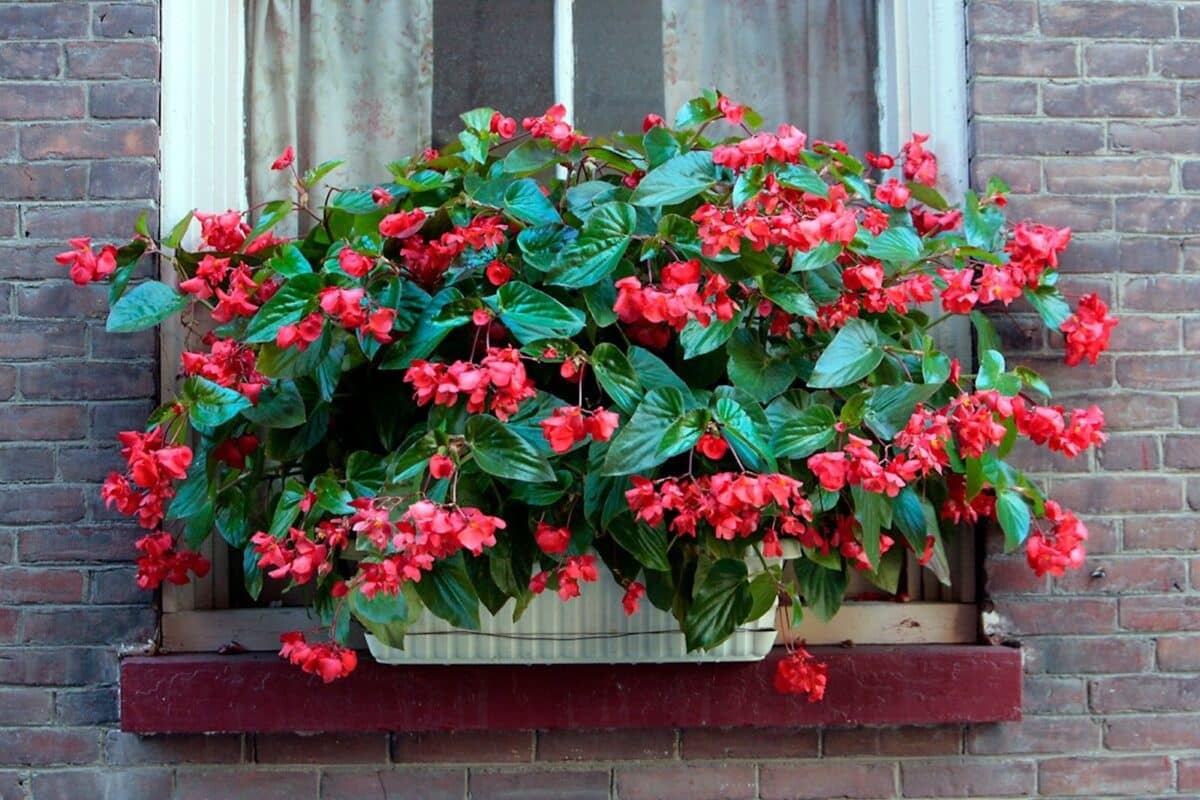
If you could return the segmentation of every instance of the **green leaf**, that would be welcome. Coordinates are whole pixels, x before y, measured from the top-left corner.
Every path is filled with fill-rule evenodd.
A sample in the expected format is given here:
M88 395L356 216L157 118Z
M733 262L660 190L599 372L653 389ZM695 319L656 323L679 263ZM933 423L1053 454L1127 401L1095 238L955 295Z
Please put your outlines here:
M980 209L977 195L969 190L965 194L963 229L969 245L990 252L997 249L997 240L1004 223L1003 213L993 205Z
M287 380L273 382L260 393L257 405L252 405L241 410L242 416L255 424L273 428L291 428L303 424L306 418L305 404L293 381Z
M742 389L761 403L766 403L790 387L798 376L790 360L769 355L751 331L744 329L738 329L727 344L728 359L727 368L730 382Z
M465 430L465 436L472 449L474 459L483 471L497 477L513 480L533 482L551 482L557 480L550 465L534 447L504 424L491 415L477 414L468 419Z
M148 240L136 239L118 249L116 257L116 268L110 277L109 301L110 307L122 297L129 282L132 278L138 262L148 247Z
M635 205L653 207L674 205L692 198L713 186L719 178L710 152L701 150L685 153L674 157L647 173L629 200Z
M258 220L246 238L243 248L251 243L259 236L268 231L281 221L292 213L293 208L291 200L280 200L267 203L263 208Z
M597 208L587 220L578 238L561 250L555 270L547 279L549 284L573 288L579 288L592 285L608 277L614 270L627 249L636 225L636 211L629 203L609 202Z
M657 387L673 387L685 393L690 395L690 387L658 357L644 348L635 346L630 348L629 353L631 363L644 386Z
M631 555L644 567L651 570L664 571L671 569L667 554L668 546L666 532L660 527L652 527L625 514L613 519L607 527L607 532L619 546Z
M1027 367L1021 366L1013 367L1012 373L1018 377L1025 385L1043 395L1047 398L1051 398L1051 392L1049 387L1045 380L1035 371Z
M505 174L520 176L539 172L557 162L562 156L549 141L532 139L521 143L511 150L503 160L503 170Z
M748 572L745 562L731 559L722 559L717 561L708 569L699 585L695 587L692 603L684 620L683 626L688 650L711 649L725 641L748 616L754 605L754 600L747 580Z
M905 556L901 548L894 548L881 555L877 568L863 573L864 577L872 584L886 593L894 595L898 591L899 578L902 566L905 560Z
M490 140L490 136L487 132L479 133L471 131L460 131L457 137L462 146L462 153L467 160L478 164L486 163Z
M714 416L723 428L723 433L741 460L753 469L762 471L777 472L777 467L772 450L764 439L763 434L742 405L728 397L717 398L714 409Z
M817 309L812 300L796 280L788 276L773 272L768 272L758 277L759 287L763 295L785 311L792 314L815 319L817 315Z
M923 243L913 228L905 227L888 227L876 236L868 234L861 237L866 245L864 252L869 256L885 261L900 262L912 262L920 259L923 251Z
M978 310L973 310L969 315L976 334L977 354L981 361L983 353L990 350L999 352L1002 348L1001 340L993 324L988 317Z
M171 501L166 516L167 520L185 519L199 513L204 506L211 502L207 469L206 448L197 448L185 479L177 485L175 497Z
M922 373L923 381L927 384L943 384L949 377L952 365L949 356L937 350L932 337L925 336L924 341L924 347L922 359Z
M318 291L324 286L322 276L315 274L300 274L286 282L251 318L246 330L245 339L246 343L273 342L280 327L297 323L308 313L316 308Z
M164 248L174 249L178 248L192 221L194 216L194 212L188 212L182 219L173 226L171 230L161 243Z
M982 353L979 370L976 380L976 387L982 390L995 389L1005 396L1014 396L1020 391L1021 381L1016 375L1005 373L1005 361L1002 354L994 350L988 350Z
M649 169L654 169L679 154L681 150L679 142L669 130L661 126L656 126L647 131L643 137L643 149L645 150Z
M657 451L658 456L663 460L678 455L691 449L703 433L709 417L703 412L698 410L687 412L683 417L676 420L662 432Z
M755 165L739 174L735 182L730 201L736 209L755 197L761 191L765 178L764 171L761 165Z
M344 160L327 160L305 171L301 178L301 182L306 188L310 188L316 184L335 169L345 163Z
M892 508L890 499L885 495L864 490L861 486L852 486L851 491L855 516L861 526L864 552L873 569L878 566L880 554L880 540L882 531L890 527L892 522Z
M792 258L791 267L791 272L805 272L815 270L832 263L843 251L843 245L839 242L824 242L811 250L807 251L797 250Z
M939 389L940 385L906 383L898 385L876 387L867 400L863 417L865 424L883 440L891 440L907 423L917 405L933 396Z
M776 456L796 459L804 458L821 449L834 440L836 420L833 412L829 407L821 405L813 405L786 419L775 431L771 444Z
M1028 505L1019 493L1009 488L998 493L996 504L997 517L1005 537L1005 552L1011 552L1021 545L1028 536L1031 524L1031 518Z
M697 126L720 117L721 113L715 109L714 104L704 97L698 97L685 102L676 113L673 123L673 128L687 128Z
M437 616L449 622L456 627L471 630L480 630L479 603L473 589L460 551L451 557L435 562L433 569L423 575L421 580L415 584L418 594L426 606Z
M295 478L288 478L285 483L275 507L269 529L269 533L277 539L283 537L298 517L300 513L299 505L307 495L306 487Z
M469 321L469 316L456 317L449 319L440 318L442 311L449 305L461 300L463 296L460 291L448 286L431 298L412 329L399 341L385 350L385 355L379 365L382 370L405 369L410 366L412 361L428 357L451 331ZM406 287L406 292L412 287Z
M504 208L509 215L534 226L562 222L561 217L551 202L542 192L537 182L529 177L512 183L506 190L504 196Z
M491 120L495 113L495 109L488 107L479 107L460 113L459 117L467 128L477 131L490 132Z
M643 395L643 389L636 373L630 361L618 347L610 343L605 342L596 346L591 355L591 364L600 385L620 410L628 414L633 414Z
M165 284L158 281L146 281L119 298L111 307L106 324L106 331L113 333L124 333L138 331L153 327L166 318L180 311L188 305L190 298L177 292Z
M354 497L374 496L381 490L387 479L387 471L383 457L377 454L364 451L358 451L350 455L346 464L346 487Z
M365 624L385 626L408 619L408 608L404 593L398 590L394 595L384 591L378 591L369 599L357 588L350 593L351 608L355 617Z
M629 422L620 428L610 443L601 475L626 475L638 473L653 467L665 460L666 456L660 454L659 448L664 432L687 413L689 407L682 392L675 387L660 387L652 390L646 395Z
M906 185L912 196L916 200L938 211L947 211L950 207L944 197L934 188L922 183L914 181L910 181Z
M521 282L511 281L500 287L497 294L485 298L485 302L496 311L501 320L522 344L541 339L573 336L583 328L586 316L577 309L567 307L549 295Z
M872 372L883 359L884 353L879 344L878 333L874 325L859 319L851 319L836 335L819 358L808 381L809 386L815 388L837 388L857 382Z
M756 575L751 579L749 587L753 602L751 609L747 616L746 622L752 622L760 619L768 613L778 598L778 590L776 584L776 578L771 572L763 572Z
M221 386L204 378L193 376L184 381L179 394L180 401L187 407L190 419L194 426L202 428L216 427L228 421L242 411L250 406L250 401L243 395L232 389Z
M822 178L813 170L806 166L792 164L784 167L776 172L776 177L781 185L791 189L799 190L823 197L828 195L828 186Z
M265 265L284 277L292 278L298 275L312 272L311 266L298 247L293 244L286 244L278 254L267 261Z
M616 299L616 292L614 284L604 281L582 289L580 293L590 314L597 325L601 327L606 327L616 322L619 318L613 309Z
M730 320L721 322L713 318L706 327L694 319L689 320L679 336L679 341L683 349L684 360L690 359L713 351L725 344L739 327L745 314L745 309L740 309Z
M1022 295L1038 312L1047 327L1055 331L1059 330L1061 326L1072 314L1071 308L1066 300L1058 290L1051 286L1040 286L1035 289L1025 288Z
M800 589L807 607L822 620L828 622L837 612L841 606L848 580L842 569L829 569L818 564L807 558L792 562Z
M311 488L315 495L317 507L335 515L354 513L354 509L349 502L354 499L333 473L329 471L318 475L314 478Z

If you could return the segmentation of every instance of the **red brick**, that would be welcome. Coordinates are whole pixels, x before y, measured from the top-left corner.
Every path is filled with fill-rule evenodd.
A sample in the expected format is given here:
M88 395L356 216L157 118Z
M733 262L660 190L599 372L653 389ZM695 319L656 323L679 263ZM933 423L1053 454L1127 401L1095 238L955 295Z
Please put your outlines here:
M1171 186L1172 161L1161 158L1134 159L1130 158L1056 158L1046 160L1044 164L1047 190L1054 193L1071 194L1112 194L1143 193L1169 190Z
M760 795L763 800L794 800L835 797L852 798L890 798L896 796L895 766L891 763L844 762L764 763L760 770Z
M1021 760L961 760L903 761L900 766L904 796L955 796L966 797L987 795L992 796L1029 796L1034 791L1036 774L1034 762Z
M48 689L34 688L0 688L0 725L24 726L45 724L50 722L54 705L52 692Z
M16 368L6 365L0 365L0 401L7 401L12 399L15 394L16 378Z
M1015 35L1032 32L1036 19L1036 4L1030 0L978 0L968 5L967 10L969 29L972 37L989 34Z
M92 164L87 193L89 197L101 199L130 199L155 197L158 189L158 168L152 161L105 161Z
M170 795L173 784L173 776L169 769L154 770L121 770L117 771L75 770L35 773L32 779L33 795L40 800L77 800L81 798L164 798Z
M1043 87L1043 110L1050 117L1165 117L1177 115L1179 110L1177 91L1174 83L1162 81L1125 81L1109 83L1050 83Z
M1067 155L1093 153L1102 149L1104 145L1104 133L1102 124L1090 122L1039 121L989 121L977 123L972 133L977 153L985 155Z
M1200 469L1200 435L1180 435L1168 435L1164 441L1165 463L1167 467L1182 469Z
M1051 493L1061 504L1079 512L1091 513L1108 512L1157 512L1182 510L1183 488L1179 480L1166 477L1092 476L1085 478L1063 478L1053 480Z
M516 772L471 769L468 777L470 796L492 798L499 800L584 800L609 800L610 776L607 771L595 770L588 771Z
M1007 80L1003 81L976 79L971 84L971 107L974 113L985 115L993 114L1009 116L1018 115L1032 115L1037 111L1038 87L1034 82ZM1008 185L1015 191L1022 191L1010 182Z
M314 735L282 734L262 734L255 737L255 761L259 763L303 764L340 763L386 763L388 758L388 736L381 734L336 734Z
M916 756L957 755L962 752L963 731L960 727L949 725L932 727L918 726L891 728L828 728L823 731L822 754L826 757L857 756Z
M1183 564L1176 557L1134 557L1118 555L1114 556L1087 559L1083 568L1072 571L1054 581L1061 590L1074 594L1103 593L1161 592L1180 591L1186 580Z
M1013 360L1033 369L1041 375L1053 389L1056 399L1062 402L1068 398L1072 399L1072 406L1081 401L1076 399L1079 394L1092 394L1112 385L1114 372L1114 360L1105 355L1100 356L1096 364L1072 367L1066 366L1061 356L1057 354L1051 358L1047 358L1023 354L1014 355ZM1093 402L1120 402L1122 394L1105 394L1103 400L1097 399ZM1172 403L1171 410L1173 419L1174 407Z
M0 683L27 685L40 685L71 686L115 681L117 674L117 660L115 651L107 648L59 647L52 648L21 647L18 651L0 650ZM3 617L6 610L0 608L0 627L3 627ZM20 657L11 656L16 651Z
M993 557L988 559L986 567L986 587L988 594L992 596L1022 594L1049 594L1050 581L1046 576L1039 577L1030 569L1023 554L1005 558Z
M1040 638L1026 642L1027 669L1055 674L1110 673L1144 672L1152 668L1154 647L1153 642L1147 639L1131 639L1106 637L1068 637Z
M107 38L154 37L159 33L158 9L156 4L140 4L129 2L102 3L93 7L93 30L96 35Z
M491 731L486 733L462 732L394 733L392 740L392 757L395 762L491 763L528 762L533 761L534 743L534 733L530 731Z
M1128 309L1153 312L1188 312L1194 310L1200 303L1200 278L1168 277L1148 277L1129 280L1122 290L1122 307Z
M98 688L90 688L77 691L65 691L59 688L55 693L55 722L60 725L105 725L119 721L117 688L102 686Z
M1200 636L1167 636L1157 638L1157 660L1158 668L1163 671L1186 672L1191 671L1200 672Z
M688 729L681 732L681 743L682 757L686 759L740 759L801 758L816 757L819 753L819 735L817 730L805 728L775 729L734 729L708 728L704 729Z
M11 644L16 642L20 616L19 611L15 608L6 608L0 607L0 644Z
M52 728L0 728L0 762L7 765L46 766L56 764L84 764L96 762L100 753L98 732L90 729Z
M1071 394L1071 405L1084 406L1093 403L1100 405L1104 411L1108 429L1113 430L1134 430L1174 426L1176 415L1176 403L1174 397L1157 394L1137 393L1130 387L1115 393L1091 394L1081 395Z
M406 768L371 771L360 769L353 770L326 769L322 774L320 796L324 800L463 800L466 792L467 775L464 769L410 769Z
M755 771L752 765L706 765L691 764L687 765L618 769L615 780L618 796L624 800L654 800L665 797L687 797L696 800L738 800L755 797Z
M673 758L676 750L674 730L558 730L537 732L536 757L539 761L618 761Z
M1085 70L1089 77L1105 77L1144 76L1148 73L1150 48L1143 44L1102 42L1093 44L1087 44L1084 49L1084 58Z
M1109 633L1117 631L1117 600L1108 598L1104 599L1048 598L1040 600L1015 600L1005 599L996 603L997 612L1010 623L1011 631L1014 635L1062 634L1081 633Z
M1174 633L1188 631L1200 631L1200 596L1145 596L1120 598L1120 619L1121 627L1127 630Z
M1121 312L1120 317L1120 324L1113 330L1109 346L1115 351L1123 353L1140 352L1153 352L1167 350L1180 350L1181 326L1180 319L1156 316L1139 316Z
M0 603L13 604L54 603L77 603L82 601L83 587L83 577L78 571L59 569L35 569L20 567L2 567L0 571Z
M1025 712L1033 714L1042 713L1083 713L1086 709L1086 686L1082 679L1027 675L1024 680L1023 703Z
M1169 391L1183 389L1193 389L1200 384L1200 361L1190 354L1185 356L1159 356L1153 359L1134 357L1118 359L1116 369L1117 378L1120 384L1130 388L1143 388L1158 391Z
M82 85L43 83L0 83L0 120L54 120L79 119L85 116L86 92Z
M81 231L86 231L99 238L114 239L129 238L137 219L148 210L148 224L152 230L158 225L156 215L144 204L126 203L85 206L31 206L23 212L24 234L34 238L65 239L73 237Z
M975 726L968 731L966 745L968 753L987 755L1063 753L1095 750L1099 748L1101 728L1097 722L1084 717L1050 717L1030 716L1021 721Z
M60 71L59 60L61 45L54 43L16 42L0 45L0 78L23 78L44 79L57 77Z
M107 290L95 283L83 289L65 281L48 281L36 285L20 287L16 293L18 315L22 317L55 318L64 318L77 322L80 317L106 317L108 308Z
M0 525L16 525L78 521L84 517L84 497L81 489L48 485L34 485L20 488L6 489L0 488Z
M1097 452L1100 468L1104 471L1126 470L1131 471L1157 471L1162 465L1158 438L1151 435L1112 435L1106 443Z
M87 602L98 605L109 604L135 604L146 600L146 592L138 587L136 581L136 567L130 566L111 569L89 571L90 576Z
M1160 676L1120 676L1100 678L1092 681L1089 686L1090 703L1093 710L1100 713L1135 711L1200 711L1200 682L1188 677Z
M24 398L34 400L59 400L136 398L153 396L157 383L157 371L150 367L118 363L59 361L53 364L38 364L21 367L19 383Z
M1118 262L1109 272L1146 272L1161 273L1177 271L1183 249L1183 240L1159 236L1142 236L1122 235L1118 241Z
M977 185L985 185L991 177L998 177L1008 185L1014 193L1035 193L1041 191L1041 164L1037 159L1014 158L976 157L971 163L973 183ZM1072 246L1072 251L1078 247L1078 239Z
M254 800L298 800L315 797L319 789L319 773L315 771L241 770L218 769L206 770L179 769L177 773L174 800L211 800L218 797L254 798Z
M0 800L26 800L28 796L27 792L28 776L23 773L12 770L6 770L0 769Z
M66 47L68 77L76 78L155 78L158 73L159 56L157 42L67 42Z
M1156 2L1135 3L1131 2L1063 2L1059 3L1043 3L1039 5L1040 31L1047 36L1113 38L1148 38L1172 36L1175 32L1174 10L1171 6Z
M0 450L0 481L11 483L33 481L45 482L53 480L55 476L55 464L54 451L48 448L36 447L5 447Z
M1178 762L1178 787L1180 791L1200 789L1200 759L1180 759Z
M11 361L18 360L51 359L84 355L84 328L77 323L46 323L28 320L10 321L0 320L0 358Z
M14 165L0 165L0 195L6 199L51 200L74 199L83 196L88 182L88 170L85 165L75 164L61 165L39 164L18 164Z
M88 9L85 5L72 3L11 3L0 6L0 39L51 39L84 36L87 30Z
M1008 212L1016 219L1027 218L1054 220L1057 224L1083 232L1105 231L1113 229L1113 199L1105 197L1091 197L1044 195L1014 195L1009 198Z
M159 104L159 85L153 81L142 81L123 80L110 83L93 84L89 91L89 110L91 117L99 119L131 118L138 119L153 119L157 117Z
M99 644L114 645L124 643L131 644L148 641L153 638L157 625L157 616L153 609L146 607L87 607L70 610L22 610L22 642L30 644Z
M128 524L123 526L104 527L96 526L73 526L67 530L42 531L26 530L18 532L18 550L22 562L28 563L75 562L104 562L113 561L127 563L131 555L134 541L144 532L139 528Z
M157 358L157 333L154 329L127 334L116 334L105 331L102 323L88 325L91 345L90 357L94 359L151 360Z
M1172 784L1171 765L1167 757L1077 757L1050 759L1041 762L1039 766L1039 789L1043 794L1080 796L1119 795L1131 794L1141 796L1145 793L1165 791Z
M1178 153L1195 154L1194 126L1193 122L1139 121L1113 121L1109 127L1110 145L1114 150L1124 150L1135 151L1140 155L1156 153Z
M158 128L153 121L99 124L91 123L53 123L29 125L21 130L21 152L24 158L32 160L51 158L81 158L152 157L157 155L158 143Z
M1073 77L1078 75L1076 46L1072 43L1037 40L1025 40L987 39L970 42L969 55L974 75L992 76L1043 77Z
M1128 750L1152 752L1160 752L1164 750L1200 750L1200 716L1167 714L1158 713L1151 716L1114 716L1105 721L1104 747L1113 750Z
M122 765L186 764L204 763L223 764L236 764L242 760L242 737L238 735L196 735L140 736L110 729L105 736L106 761L111 764Z

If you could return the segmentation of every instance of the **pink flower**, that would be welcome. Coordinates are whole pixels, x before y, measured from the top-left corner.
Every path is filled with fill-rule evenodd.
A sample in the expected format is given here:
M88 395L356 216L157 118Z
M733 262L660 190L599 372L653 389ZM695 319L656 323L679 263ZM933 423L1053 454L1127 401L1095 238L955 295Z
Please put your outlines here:
M293 164L295 155L293 146L289 145L283 151L281 155L272 163L270 170L277 171L285 169Z
M622 600L623 609L627 616L631 616L637 612L641 598L645 596L646 590L645 586L639 582L633 581L627 587Z

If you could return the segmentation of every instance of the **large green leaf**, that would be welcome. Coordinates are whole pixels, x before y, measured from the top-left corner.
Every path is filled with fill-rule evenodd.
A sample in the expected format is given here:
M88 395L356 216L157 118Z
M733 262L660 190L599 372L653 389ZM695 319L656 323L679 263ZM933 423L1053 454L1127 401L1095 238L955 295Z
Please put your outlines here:
M470 319L469 315L446 317L442 313L446 307L462 299L462 294L456 289L447 287L428 300L428 304L410 331L399 341L384 350L385 354L379 365L380 369L407 369L413 360L427 358L452 330L464 324Z
M698 195L714 185L718 179L718 174L712 160L712 152L703 150L685 153L674 157L649 172L641 181L629 201L635 205L653 207L678 204Z
M695 319L690 319L678 337L683 350L684 359L690 359L714 351L726 343L739 327L745 314L745 310L739 310L729 321L710 320L709 325L702 325Z
M260 393L257 404L243 409L242 416L255 424L273 428L290 428L302 425L306 418L305 404L294 382L290 380L280 380L273 382Z
M358 451L350 455L346 464L346 485L351 494L357 497L372 496L379 492L387 480L387 472L385 462L380 455L364 451Z
M793 164L782 167L775 174L780 184L788 188L800 190L823 197L828 195L828 186L822 178L813 170L806 166Z
M146 281L122 296L111 306L106 325L106 331L116 333L124 333L138 331L153 327L163 320L185 308L190 300L188 296L180 294L170 287L158 281Z
M1012 551L1021 545L1027 537L1030 529L1031 519L1028 505L1019 493L1009 488L1000 492L997 497L996 507L997 517L1005 537L1005 551Z
M808 381L808 385L815 388L837 388L857 382L872 372L884 358L884 352L879 345L877 329L871 324L859 319L852 319L837 334L819 358Z
M1035 289L1025 288L1022 295L1036 309L1047 327L1053 330L1058 330L1061 326L1071 315L1071 309L1067 301L1057 289L1051 286L1040 286Z
M269 529L270 535L281 539L300 514L300 504L307 495L306 487L295 478L288 478L285 483L275 507Z
M532 445L493 416L478 413L468 419L465 429L465 436L472 449L473 457L483 471L500 478L531 482L551 482L557 480L550 465Z
M517 176L529 175L540 171L557 162L562 156L548 140L540 139L533 139L523 142L509 152L503 160L503 169L506 174Z
M193 425L200 428L209 428L218 426L228 421L242 411L250 406L250 402L245 396L234 390L217 384L204 378L194 376L185 380L181 388L179 398L183 405L188 409L189 417Z
M313 272L311 266L298 247L293 244L286 244L278 254L267 261L265 265L284 277L290 278Z
M380 625L384 626L406 620L408 615L407 603L403 592L397 591L394 595L384 591L378 591L369 599L358 589L354 589L350 594L351 609L356 617L365 624Z
M636 225L636 211L630 204L621 202L609 202L598 207L588 218L578 238L561 250L555 270L547 279L549 284L573 288L579 288L592 285L608 277L614 270L627 249Z
M876 387L867 399L863 417L865 424L883 440L891 440L907 423L918 403L925 401L936 393L940 385L904 383L905 384Z
M921 239L911 227L890 227L875 235L866 234L862 237L865 242L865 254L883 261L904 262L914 262L922 256L923 247Z
M826 568L805 557L792 562L806 606L822 620L829 621L840 608L848 580L843 570Z
M456 627L471 630L480 630L479 601L475 594L460 551L452 557L436 561L432 570L422 575L422 579L416 583L417 592L424 603L433 613Z
M796 459L806 457L832 442L836 434L836 417L829 407L821 405L814 405L797 412L786 419L775 430L771 444L776 456Z
M930 569L943 585L950 586L949 567L941 537L938 515L931 502L925 496L920 496L910 487L905 487L893 501L893 520L896 528L903 534L915 553L923 555L928 538L932 537L934 541L932 554L926 566Z
M761 403L766 403L789 388L797 377L797 373L789 360L770 356L752 332L741 328L732 335L727 346L728 359L727 368L730 382L742 389Z
M688 650L712 649L730 637L739 625L745 622L754 605L748 581L748 572L745 562L738 560L722 559L715 562L705 573L703 579L694 591L692 603L684 620L683 626Z
M610 522L606 530L620 547L629 553L643 566L648 569L661 571L670 570L670 563L667 556L668 543L665 531L660 527L651 527L643 522L634 520L627 515L621 515Z
M812 300L796 280L788 276L773 272L762 274L758 279L760 289L765 297L788 313L805 317L815 319L817 314L816 307Z
M268 300L251 318L246 330L245 341L249 343L268 342L274 341L278 330L283 326L297 323L310 312L316 308L318 293L323 286L323 279L320 275L309 273L298 275L291 279Z
M620 410L628 414L633 414L643 395L643 389L631 363L615 344L605 342L596 346L591 355L591 363L597 379L604 391L609 395Z
M777 466L772 450L759 428L744 407L732 398L722 397L717 399L714 408L714 416L722 426L724 435L743 462L752 469L760 471L777 472Z
M511 281L502 286L495 295L485 298L485 302L496 311L501 320L523 345L541 339L572 336L582 330L586 316L577 309L567 307L549 295L521 282Z
M630 362L643 385L650 387L674 387L685 393L690 394L690 387L660 358L644 348L634 346L629 349Z
M873 569L879 564L881 532L891 527L892 520L892 509L891 500L884 494L866 491L860 486L852 486L851 491L855 516L862 528L862 543L866 557Z
M554 206L542 192L537 182L529 177L514 182L506 190L504 196L504 209L510 215L533 226L561 222L561 218Z
M660 387L649 391L628 423L620 428L610 443L602 472L603 475L630 475L649 469L664 461L668 457L661 454L659 447L665 431L686 414L690 407L682 392L674 387Z

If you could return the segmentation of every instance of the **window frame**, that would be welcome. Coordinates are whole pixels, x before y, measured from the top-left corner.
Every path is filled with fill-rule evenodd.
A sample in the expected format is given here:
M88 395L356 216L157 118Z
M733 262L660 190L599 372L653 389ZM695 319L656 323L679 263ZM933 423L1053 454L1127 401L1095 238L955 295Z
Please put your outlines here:
M247 208L244 133L245 0L171 0L162 7L161 218L164 234L175 221L194 209ZM962 197L968 185L966 33L964 0L877 0L879 63L876 79L882 151L896 153L912 131L934 132L939 159L939 188L948 198ZM977 606L961 599L975 597L975 547L967 546L955 566L956 592L950 602L849 603L827 624L810 615L796 626L781 612L777 620L782 642L803 639L812 644L830 644L848 640L878 644L928 644L977 641ZM162 649L169 652L212 652L233 640L250 650L276 650L279 631L310 626L303 608L229 609L226 550L208 540L204 552L214 563L209 577L181 587L165 586L162 597ZM555 98L572 110L574 106L573 0L554 0ZM175 390L177 358L185 343L182 328L164 324L160 338L160 387L164 396ZM970 363L970 337L963 319L955 319L957 326L940 333L939 344L951 355ZM163 264L163 278L169 280L170 266Z

